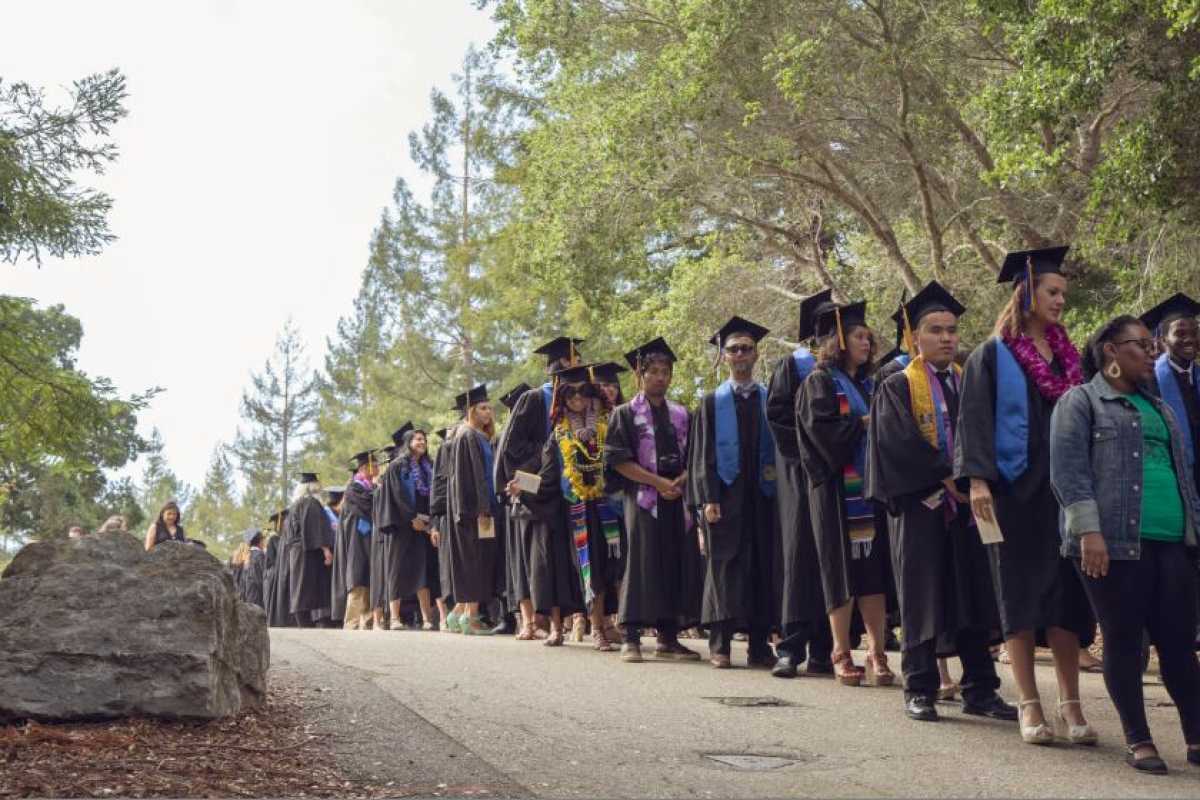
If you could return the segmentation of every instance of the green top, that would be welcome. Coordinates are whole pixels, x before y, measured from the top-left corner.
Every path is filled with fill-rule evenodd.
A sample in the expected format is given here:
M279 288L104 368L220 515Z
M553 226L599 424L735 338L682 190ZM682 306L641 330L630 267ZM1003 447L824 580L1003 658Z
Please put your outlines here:
M1169 430L1161 414L1150 401L1137 392L1127 397L1140 412L1144 442L1141 517L1141 538L1151 540L1175 542L1182 541L1185 520L1181 497L1171 455Z

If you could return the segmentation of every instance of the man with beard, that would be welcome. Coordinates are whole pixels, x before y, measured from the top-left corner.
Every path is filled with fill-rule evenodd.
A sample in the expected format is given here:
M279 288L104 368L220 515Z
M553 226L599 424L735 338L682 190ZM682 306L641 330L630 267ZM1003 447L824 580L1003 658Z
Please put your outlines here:
M328 620L331 591L330 579L333 539L324 508L319 498L322 488L315 473L303 472L284 527L284 540L287 544L289 567L289 611L298 627L312 627L319 617Z
M777 661L768 644L768 634L778 618L781 604L777 587L776 556L777 542L775 445L766 416L767 389L753 379L753 369L759 357L758 343L769 330L735 315L711 339L730 375L714 392L703 396L696 417L695 445L689 456L689 477L703 512L707 566L701 622L709 627L710 662L715 669L729 668L733 633L749 631L748 667L771 669Z

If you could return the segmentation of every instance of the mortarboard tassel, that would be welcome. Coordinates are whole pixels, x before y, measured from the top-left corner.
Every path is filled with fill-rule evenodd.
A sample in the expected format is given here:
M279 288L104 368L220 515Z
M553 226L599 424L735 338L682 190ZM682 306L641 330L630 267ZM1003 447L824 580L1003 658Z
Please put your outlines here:
M916 356L916 351L914 347L913 333L906 305L901 305L904 326L903 337L903 342L905 350L910 356Z
M1026 270L1025 295L1025 307L1026 311L1033 312L1036 308L1034 296L1034 277L1032 256L1027 256Z
M846 346L845 341L840 312L840 307L835 307L835 313L839 347L842 351L846 350Z

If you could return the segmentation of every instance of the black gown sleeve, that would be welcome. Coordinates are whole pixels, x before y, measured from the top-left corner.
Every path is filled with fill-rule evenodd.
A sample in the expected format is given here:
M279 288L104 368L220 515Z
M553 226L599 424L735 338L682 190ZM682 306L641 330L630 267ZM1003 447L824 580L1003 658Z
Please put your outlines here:
M696 506L721 502L721 481L716 468L715 427L713 417L715 406L714 395L708 394L702 398L692 423L694 431L691 441L692 445L688 460L689 468L689 486L690 494Z
M927 496L952 472L949 460L923 437L913 416L907 376L896 372L880 386L872 405L868 436L865 495L887 505L894 513L900 509L899 501L911 495Z
M318 550L329 545L330 531L328 519L320 502L316 498L310 497L304 501L300 518L297 522L300 535L299 539L302 543L305 550Z
M409 500L402 478L402 471L400 465L390 465L385 473L380 489L377 493L375 523L378 530L386 534L394 534L410 527L415 517L415 510Z
M999 481L995 450L995 423L996 347L994 339L989 339L974 350L967 360L963 373L958 423L956 431L954 477L985 479L989 481Z
M810 470L811 479L818 484L839 473L846 464L853 461L856 448L866 432L861 418L854 414L842 415L837 396L836 383L827 370L818 369L809 375L802 384L796 398L797 423L802 432L801 445L808 452L806 462L821 466L821 470Z
M792 356L785 356L777 364L772 374L768 388L767 405L767 418L779 452L786 458L796 460L800 458L795 409L795 397L798 386L797 374Z
M606 469L631 461L637 461L638 433L631 407L627 404L618 407L612 412L604 450L604 458Z

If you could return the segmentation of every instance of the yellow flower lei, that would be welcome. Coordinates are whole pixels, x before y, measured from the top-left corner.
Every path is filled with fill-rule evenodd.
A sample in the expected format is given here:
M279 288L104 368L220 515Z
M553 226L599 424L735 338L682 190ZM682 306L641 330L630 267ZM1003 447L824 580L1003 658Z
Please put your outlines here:
M602 468L603 451L607 430L607 421L601 415L596 424L596 450L594 456L588 451L588 447L575 436L568 421L565 417L556 424L555 433L562 459L563 471L576 498L580 501L598 500L604 496L604 485ZM596 479L592 484L585 483L583 472L596 473ZM580 466L580 461L584 462L584 466Z

